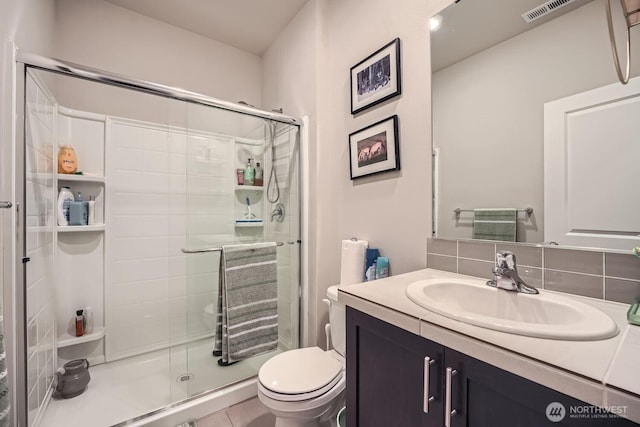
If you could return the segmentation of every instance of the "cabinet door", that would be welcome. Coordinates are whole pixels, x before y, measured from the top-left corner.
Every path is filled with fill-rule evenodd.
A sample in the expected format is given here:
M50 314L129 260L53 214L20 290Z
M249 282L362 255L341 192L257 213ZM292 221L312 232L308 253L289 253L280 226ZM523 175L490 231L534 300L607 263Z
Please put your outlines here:
M347 307L347 420L347 427L393 427L441 427L443 423L442 396L442 375L443 347L406 331ZM425 385L428 376L428 396L433 398L426 408L425 399ZM429 368L426 374L425 365Z
M605 413L598 413L598 409L583 402L463 354L447 348L445 352L445 379L447 367L457 371L451 378L451 409L457 412L451 416L451 427L539 427L548 426L593 427L628 427L637 425L627 420L616 418ZM443 400L447 400L447 389Z

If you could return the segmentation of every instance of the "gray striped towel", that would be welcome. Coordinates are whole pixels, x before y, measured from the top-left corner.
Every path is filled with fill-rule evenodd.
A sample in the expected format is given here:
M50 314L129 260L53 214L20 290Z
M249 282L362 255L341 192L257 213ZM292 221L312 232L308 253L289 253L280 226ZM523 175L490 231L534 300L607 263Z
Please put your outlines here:
M277 255L275 242L264 243L231 245L223 245L220 260L220 279L218 297L218 309L216 335L215 354L221 354L222 358L219 363L225 365L253 356L277 349L278 341L277 290Z
M499 209L474 209L473 239L493 240L502 241L507 241L516 242L516 230L517 210L512 208L501 208Z

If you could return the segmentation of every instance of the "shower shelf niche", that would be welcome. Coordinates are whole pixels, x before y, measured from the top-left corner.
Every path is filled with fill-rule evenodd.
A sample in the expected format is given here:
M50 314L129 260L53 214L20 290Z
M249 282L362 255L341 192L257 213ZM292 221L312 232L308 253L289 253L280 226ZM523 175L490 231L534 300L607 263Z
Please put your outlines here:
M264 216L263 194L264 190L264 186L242 185L236 185L235 190L236 201L234 209L236 218L234 222L235 228L252 228L256 229L264 227L264 220L260 218ZM250 217L260 222L247 222L246 220L250 212L253 215ZM250 203L250 208L247 207L247 203Z
M237 185L235 189L237 190L235 191L263 191L264 187L263 186L243 185Z
M93 174L89 175L61 174L57 174L58 189L67 185L75 196L79 192L81 192L85 201L89 200L90 196L93 196L95 201L95 219L96 223L93 225L67 226L58 226L56 231L65 233L74 232L97 232L105 230L104 217L104 204L105 182L105 177L101 175L97 175Z
M104 337L104 327L96 327L92 333L83 335L79 337L73 336L66 333L59 337L57 341L57 348L62 348L80 344L99 340Z
M58 174L58 181L79 182L85 182L100 183L104 184L105 180L105 176L93 175L87 175L65 174Z
M240 228L254 228L263 227L264 223L263 221L259 222L235 222L235 227Z
M58 232L72 233L75 232L96 232L105 230L105 224L94 224L96 225L91 225L69 226L58 226L57 229Z
M91 225L60 226L54 221L56 252L56 260L58 271L56 282L56 329L57 365L61 366L68 361L86 357L93 365L105 362L104 298L105 290L105 242L107 233L106 208L107 177L106 170L106 137L109 129L106 116L77 110L70 110L60 106L57 119L58 133L58 144L68 144L74 147L78 160L78 168L84 174L53 174L55 190L59 191L61 186L68 186L75 197L80 191L84 201L89 201L92 195L95 201L94 209L95 223ZM77 338L68 328L69 318L73 316L78 308L90 306L94 308L94 331ZM54 205L55 217L58 213L56 192Z

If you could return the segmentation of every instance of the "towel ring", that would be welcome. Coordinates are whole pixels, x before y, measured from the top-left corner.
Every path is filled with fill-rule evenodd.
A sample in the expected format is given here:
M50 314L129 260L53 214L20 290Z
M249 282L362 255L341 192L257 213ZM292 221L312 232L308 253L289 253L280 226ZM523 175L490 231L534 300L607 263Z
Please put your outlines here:
M638 13L638 11L626 11L625 0L620 0L620 1L626 24L626 43L625 47L626 63L625 69L623 73L618 54L613 25L612 11L611 4L611 0L606 0L606 9L608 29L611 47L614 63L619 81L623 84L627 84L630 76L630 64L631 60L630 47L630 28L634 25L629 18L632 15Z

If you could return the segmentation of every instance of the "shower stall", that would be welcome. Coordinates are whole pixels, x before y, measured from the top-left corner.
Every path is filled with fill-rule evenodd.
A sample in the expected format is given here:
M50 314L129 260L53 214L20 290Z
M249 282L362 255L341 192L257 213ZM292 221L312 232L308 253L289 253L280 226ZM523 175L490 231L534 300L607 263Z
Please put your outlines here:
M226 396L224 401L235 403L224 390L241 389L241 401L255 393L255 377L261 364L277 352L299 347L301 279L301 221L299 167L301 123L297 119L187 92L36 56L22 55L18 61L17 86L18 120L16 144L16 229L13 234L16 251L15 311L16 407L13 415L21 426L33 427L132 425L208 396ZM221 249L225 244L277 242L278 350L221 367L212 353L215 337ZM56 373L67 361L87 359L91 379L85 392L74 398L62 399ZM91 220L77 225L64 225L58 197L61 187L68 187L75 197L93 201ZM59 151L62 146L72 147L77 163L76 173L59 173ZM241 183L248 160L264 168L263 185ZM90 309L94 326L81 336L76 336L76 311Z

